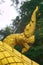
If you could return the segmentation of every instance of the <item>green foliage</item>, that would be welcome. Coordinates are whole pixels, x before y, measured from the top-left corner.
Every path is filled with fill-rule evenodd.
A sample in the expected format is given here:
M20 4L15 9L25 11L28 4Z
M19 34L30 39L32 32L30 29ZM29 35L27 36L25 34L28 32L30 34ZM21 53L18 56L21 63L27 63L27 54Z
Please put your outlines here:
M11 29L12 27L12 33L15 33L18 28L20 24L20 17L18 15L15 19L12 19L13 21Z
M31 18L31 16L36 6L38 5L39 9L39 12L37 14L37 23L35 33L35 39L36 39L34 44L32 46L28 51L29 52L23 53L28 57L29 57L37 62L41 65L43 65L43 0L32 0L28 1L26 0L26 1L22 3L20 7L19 16L17 16L15 20L14 20L12 24L13 26L14 27L15 25L16 29L15 27L16 31L14 32L18 33L23 32L23 31L25 27L29 22ZM21 47L17 46L15 48L19 50L20 51L21 51ZM41 15L39 15L40 12ZM14 29L13 27L13 31Z
M21 21L20 26L19 26L17 31L15 32L22 32L24 29L26 24L28 24L30 20L32 13L37 5L39 6L39 12L37 14L37 23L35 32L35 36L36 40L32 47L31 46L30 50L27 51L29 52L23 53L28 57L29 57L37 62L41 65L43 65L43 2L42 4L43 0L30 0L32 1L27 1L22 4L20 8L20 13ZM41 15L38 14L41 13Z
M2 40L7 36L10 34L11 34L11 30L9 26L6 26L6 28L1 30L0 31L0 35L4 36L4 38Z

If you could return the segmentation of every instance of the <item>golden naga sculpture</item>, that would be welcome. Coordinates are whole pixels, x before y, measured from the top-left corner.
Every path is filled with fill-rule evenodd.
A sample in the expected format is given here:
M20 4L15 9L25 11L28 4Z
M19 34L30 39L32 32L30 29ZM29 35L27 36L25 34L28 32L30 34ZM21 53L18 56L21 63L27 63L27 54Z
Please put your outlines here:
M24 33L16 34L12 34L6 37L3 41L4 42L12 47L16 46L14 45L19 45L23 46L22 51L22 53L27 52L25 51L29 51L28 50L31 46L31 44L33 44L35 40L35 36L34 33L36 26L36 15L38 10L38 6L37 6L33 13L31 17L30 23L27 25L26 26L23 32Z

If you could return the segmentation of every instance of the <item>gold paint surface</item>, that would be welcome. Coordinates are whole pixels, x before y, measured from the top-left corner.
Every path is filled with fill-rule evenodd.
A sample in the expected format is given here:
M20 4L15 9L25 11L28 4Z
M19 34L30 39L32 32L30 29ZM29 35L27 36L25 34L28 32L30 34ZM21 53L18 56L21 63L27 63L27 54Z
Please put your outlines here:
M8 45L7 44L0 41L0 65L39 65L39 64L32 60L28 58L19 52Z

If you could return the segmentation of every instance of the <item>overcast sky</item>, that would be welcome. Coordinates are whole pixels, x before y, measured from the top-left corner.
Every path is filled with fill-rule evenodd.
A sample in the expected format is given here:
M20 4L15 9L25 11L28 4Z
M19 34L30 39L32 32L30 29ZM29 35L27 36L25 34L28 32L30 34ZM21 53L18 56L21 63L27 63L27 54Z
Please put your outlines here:
M0 1L0 29L1 29L7 26L8 25L9 25L13 22L11 20L16 18L16 17L18 14L16 10L13 6L9 6L13 3L9 0L3 0L6 2L1 2L1 0Z

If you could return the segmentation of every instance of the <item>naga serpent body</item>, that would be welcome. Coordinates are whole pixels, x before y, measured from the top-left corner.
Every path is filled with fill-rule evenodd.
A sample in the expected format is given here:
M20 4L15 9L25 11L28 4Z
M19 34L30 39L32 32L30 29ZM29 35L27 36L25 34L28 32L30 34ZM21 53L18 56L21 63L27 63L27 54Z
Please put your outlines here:
M31 19L28 25L27 24L23 32L19 34L12 34L6 37L3 41L5 43L11 46L12 47L16 46L14 45L19 45L23 46L22 51L22 53L26 52L31 46L30 44L33 44L35 41L35 37L34 33L36 26L36 16L38 9L38 5L35 10L34 10L32 15L31 18Z

